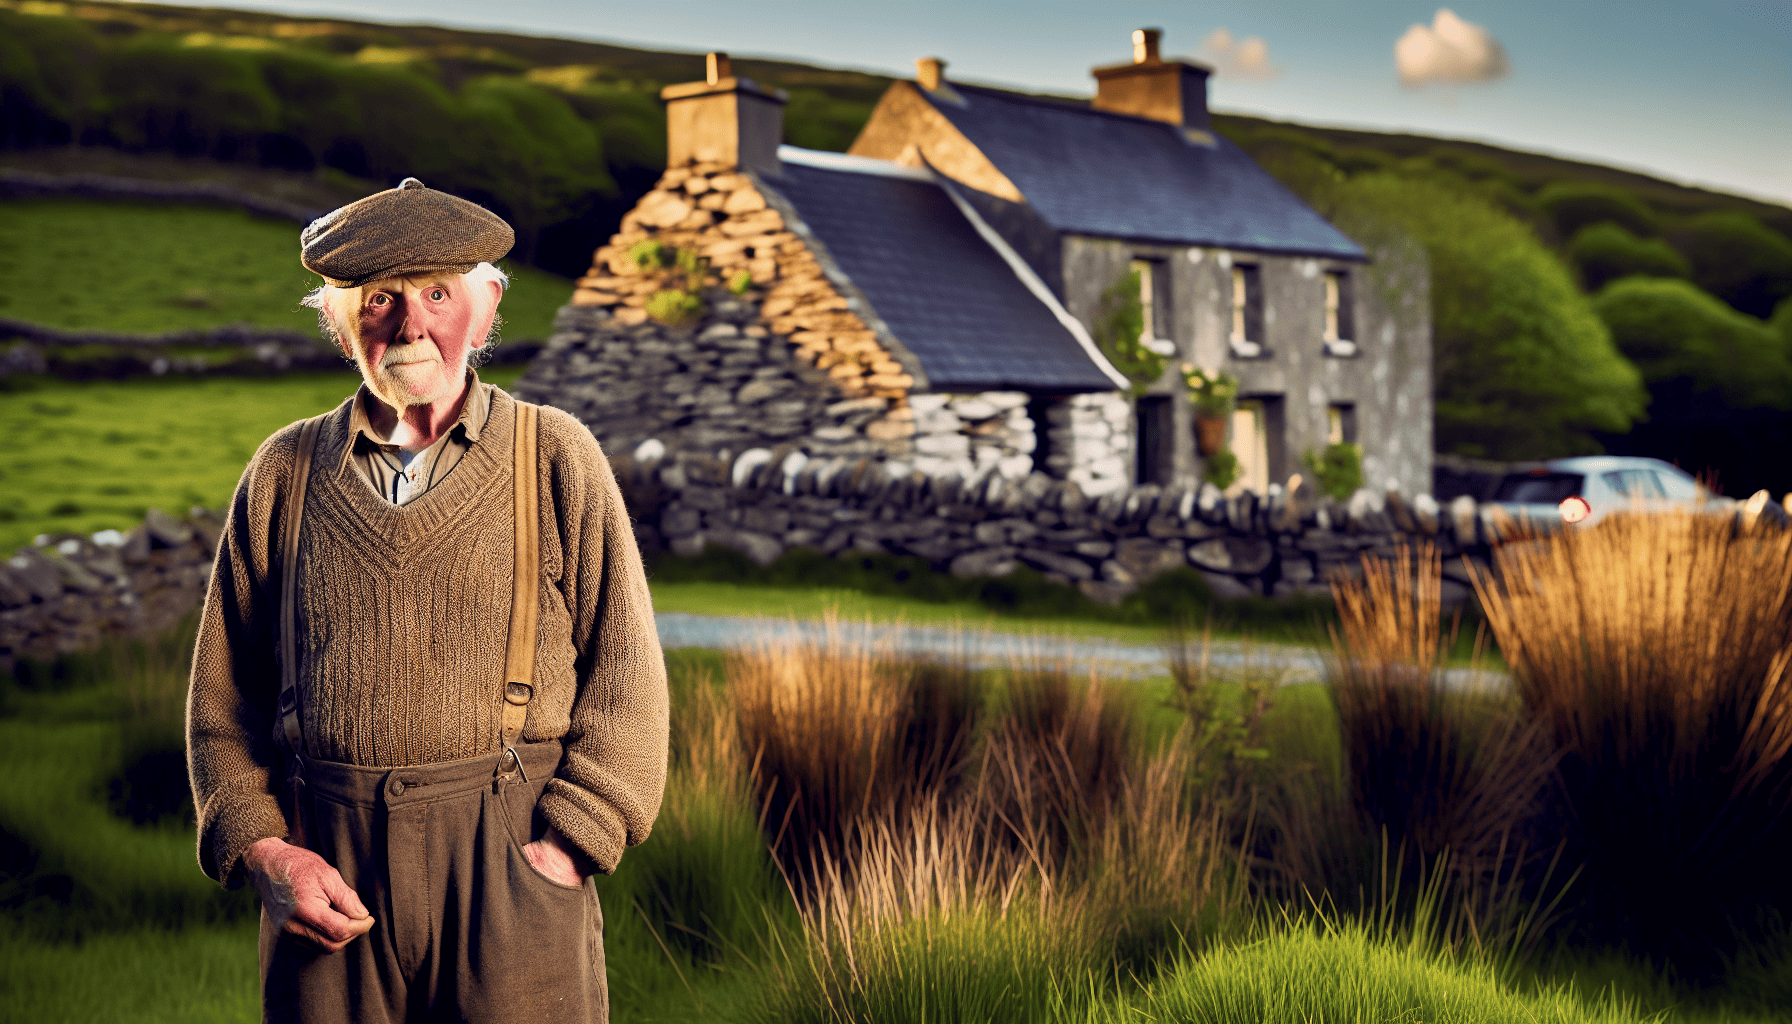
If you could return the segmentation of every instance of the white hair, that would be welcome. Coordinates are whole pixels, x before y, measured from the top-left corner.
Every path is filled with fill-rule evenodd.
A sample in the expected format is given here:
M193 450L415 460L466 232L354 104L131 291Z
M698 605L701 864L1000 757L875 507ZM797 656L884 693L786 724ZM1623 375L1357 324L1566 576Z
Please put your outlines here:
M341 297L352 293L358 302L365 286L341 288L326 283L305 294L299 301L299 306L317 310L320 332L332 343L341 348L342 336L331 312L332 306L341 301ZM486 282L496 282L503 291L510 286L510 276L490 262L482 262L462 275L467 283L474 285ZM501 317L494 312L492 325L484 344L468 352L468 367L477 368L489 361L500 338Z

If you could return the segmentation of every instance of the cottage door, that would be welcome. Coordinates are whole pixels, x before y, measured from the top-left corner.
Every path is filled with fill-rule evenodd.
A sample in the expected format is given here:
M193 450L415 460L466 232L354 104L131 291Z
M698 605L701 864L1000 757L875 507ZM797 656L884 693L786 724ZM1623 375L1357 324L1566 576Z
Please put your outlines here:
M1225 492L1230 496L1249 490L1261 495L1266 493L1270 479L1269 450L1264 402L1258 399L1238 402L1232 417L1230 446L1239 463L1239 476Z

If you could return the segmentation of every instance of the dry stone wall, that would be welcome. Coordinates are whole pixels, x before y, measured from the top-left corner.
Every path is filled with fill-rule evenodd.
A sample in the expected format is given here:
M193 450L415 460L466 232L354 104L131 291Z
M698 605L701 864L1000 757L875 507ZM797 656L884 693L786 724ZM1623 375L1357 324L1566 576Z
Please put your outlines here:
M10 673L19 659L43 661L89 649L108 636L149 634L170 628L202 603L223 522L223 512L196 508L183 520L153 510L131 533L108 530L90 536L67 534L46 536L0 563L0 672Z
M863 550L919 557L959 576L1002 576L1024 564L1101 602L1118 602L1146 579L1184 565L1203 572L1220 597L1326 593L1333 574L1353 571L1365 554L1391 558L1402 545L1431 541L1446 555L1446 595L1460 601L1471 593L1458 554L1487 566L1490 540L1503 528L1496 509L1463 499L1441 508L1431 497L1360 491L1341 504L1302 485L1293 495L1276 486L1265 497L1248 492L1229 498L1213 486L1115 489L1092 495L1075 483L1036 473L1015 479L994 470L970 477L888 472L887 465L870 460L755 448L727 461L694 456L615 460L637 516L637 536L644 549L694 554L711 545L733 548L766 565L793 547L809 547L830 554Z

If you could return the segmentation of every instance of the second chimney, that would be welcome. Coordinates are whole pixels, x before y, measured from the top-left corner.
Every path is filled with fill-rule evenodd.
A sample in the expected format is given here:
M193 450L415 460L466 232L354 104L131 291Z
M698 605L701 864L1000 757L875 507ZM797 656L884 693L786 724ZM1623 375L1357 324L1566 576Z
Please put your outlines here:
M1207 98L1208 67L1177 60L1165 61L1160 56L1161 29L1145 28L1133 32L1133 59L1131 63L1097 68L1092 71L1098 82L1098 92L1093 104L1096 109L1154 119L1205 134L1210 132Z
M676 84L662 88L660 95L667 102L668 167L707 165L749 169L774 177L782 175L777 149L782 140L783 107L789 97L783 92L734 75L728 55L720 51L707 54L705 81Z

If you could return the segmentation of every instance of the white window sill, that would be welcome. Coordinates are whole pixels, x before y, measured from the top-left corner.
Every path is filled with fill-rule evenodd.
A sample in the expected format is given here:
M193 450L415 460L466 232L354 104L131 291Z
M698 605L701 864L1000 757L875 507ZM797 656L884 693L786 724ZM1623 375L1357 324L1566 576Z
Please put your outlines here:
M1343 340L1326 340L1324 344L1325 355L1330 357L1345 358L1355 357L1359 354L1357 346L1353 341Z
M1141 339L1142 346L1152 353L1164 357L1175 357L1178 353L1178 348L1173 340L1161 338L1154 339Z
M1256 342L1231 339L1230 344L1231 355L1236 358L1245 359L1262 358L1265 353L1262 345Z

